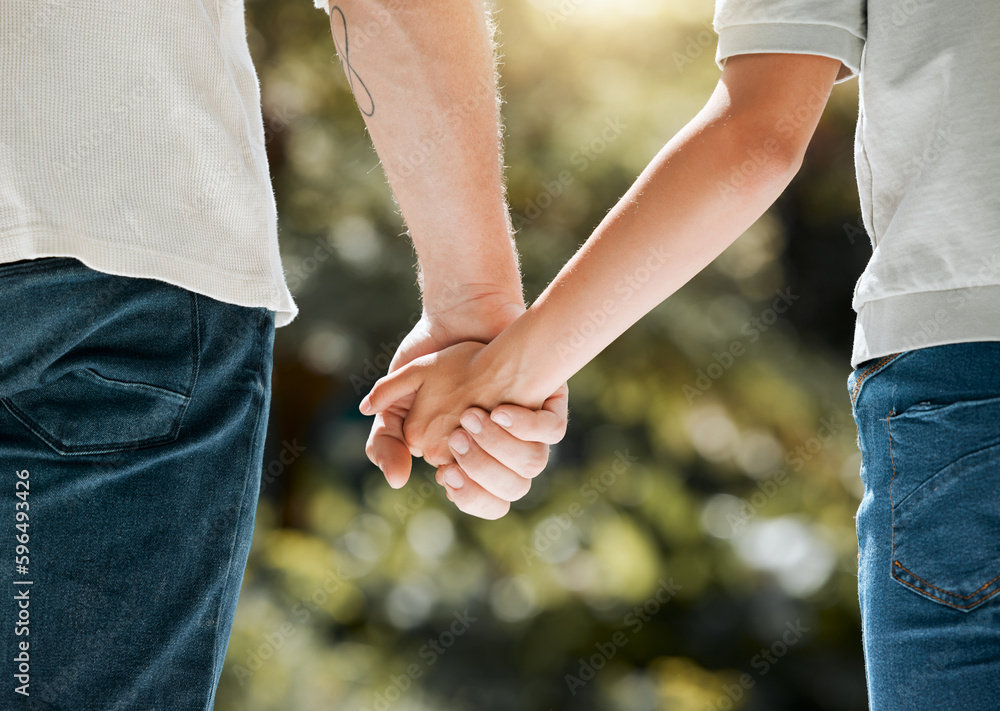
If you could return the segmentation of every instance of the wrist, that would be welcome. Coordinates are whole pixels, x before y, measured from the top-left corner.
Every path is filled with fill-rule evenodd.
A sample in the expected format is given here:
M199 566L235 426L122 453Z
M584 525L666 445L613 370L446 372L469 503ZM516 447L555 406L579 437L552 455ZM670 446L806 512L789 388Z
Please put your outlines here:
M435 330L446 334L456 342L463 340L476 340L488 343L526 310L519 281L512 284L499 285L491 283L447 284L424 294L423 317Z
M487 239L464 241L456 246L454 237L449 247L433 255L422 254L428 250L417 249L420 263L418 276L425 316L435 319L447 319L456 314L493 310L499 305L515 304L524 310L524 300L517 254L510 232L505 223L502 228L485 228L481 234L491 236Z
M532 314L529 312L519 317L517 321L481 350L477 356L476 372L485 382L483 387L496 396L493 406L505 403L515 404L532 409L539 409L547 398L565 381L551 384L553 372L547 373L545 353L538 351L539 340L534 336L531 321ZM544 349L544 338L540 343Z

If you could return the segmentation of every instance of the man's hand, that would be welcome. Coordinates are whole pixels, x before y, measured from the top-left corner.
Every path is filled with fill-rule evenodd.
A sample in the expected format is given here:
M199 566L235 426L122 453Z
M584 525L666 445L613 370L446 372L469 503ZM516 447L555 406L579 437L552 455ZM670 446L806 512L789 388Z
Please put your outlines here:
M392 370L418 357L467 340L489 342L524 310L518 266L503 188L499 99L491 24L484 3L474 0L438 0L434 4L359 0L330 2L331 30L343 67L417 252L425 315L402 344L391 365ZM551 417L513 410L522 426L515 437L503 438L491 423L472 439L469 462L524 462L547 457L546 437L551 438ZM368 455L383 471L391 486L401 487L409 477L411 451L403 440L402 405L377 417L367 448ZM361 41L373 31L375 27L377 42ZM558 425L565 429L565 409Z
M561 440L566 431L568 391L564 385L537 412L513 405L503 405L492 412L492 419L482 410L462 415L463 430L454 433L447 444L441 441L427 459L439 467L437 477L440 484L450 480L449 496L462 511L492 519L506 512L513 497L502 500L482 484L514 475L527 482L545 467L550 445ZM438 352L451 345L465 341L488 342L525 310L520 296L505 295L487 287L451 289L452 297L445 308L427 311L400 346L388 370L392 372L422 356ZM391 486L398 489L407 482L411 468L411 456L425 456L423 451L407 444L403 432L403 422L413 398L394 404L376 417L366 448L367 455L383 472ZM464 438L468 446L465 452L460 452ZM501 509L501 514L488 515Z

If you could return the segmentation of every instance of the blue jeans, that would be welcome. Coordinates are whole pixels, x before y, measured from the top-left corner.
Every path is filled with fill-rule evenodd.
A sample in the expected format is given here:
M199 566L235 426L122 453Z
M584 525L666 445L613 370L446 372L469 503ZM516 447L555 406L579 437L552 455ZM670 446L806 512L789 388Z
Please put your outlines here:
M1000 481L1000 342L982 342L938 346L903 352L861 364L848 379L862 456L861 474L865 491L857 516L859 555L859 593L869 697L871 711L991 708L1000 701Z
M274 328L272 311L224 303L160 281L108 275L65 256L0 264L0 638L0 708L90 711L200 710L213 705L252 535L268 414Z

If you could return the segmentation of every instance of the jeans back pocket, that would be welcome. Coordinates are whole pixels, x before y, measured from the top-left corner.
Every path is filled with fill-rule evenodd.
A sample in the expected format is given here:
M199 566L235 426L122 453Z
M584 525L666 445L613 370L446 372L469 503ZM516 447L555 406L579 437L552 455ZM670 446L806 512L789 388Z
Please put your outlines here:
M67 307L48 307L40 312L47 316L30 327L57 331L58 338L50 341L46 351L31 354L30 380L0 402L21 424L61 455L102 454L162 445L178 438L182 419L192 396L198 369L198 337L197 296L192 292L160 281L108 275L85 268L48 273L38 286L45 298L57 293L73 299Z
M1000 591L1000 555L995 547L1000 523L1000 398L944 404L920 403L888 418L892 475L890 494L892 502L892 577L902 585L951 608L968 611L980 605Z

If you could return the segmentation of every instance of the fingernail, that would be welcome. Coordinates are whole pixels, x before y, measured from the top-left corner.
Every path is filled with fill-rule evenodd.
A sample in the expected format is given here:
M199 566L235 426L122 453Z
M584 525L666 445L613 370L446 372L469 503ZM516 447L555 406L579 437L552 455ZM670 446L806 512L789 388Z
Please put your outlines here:
M465 454L469 451L470 445L468 436L459 431L453 434L449 439L449 443L452 449L459 454Z
M451 467L444 471L443 476L445 483L453 489L459 489L464 485L464 481L461 475L457 472L455 468Z
M369 396L366 395L361 402L359 408L362 414L369 415L371 411L371 405L370 401Z
M503 427L510 427L513 423L511 417L507 414L503 412L491 412L491 418L494 422Z
M473 434L479 434L482 430L482 424L479 417L476 413L471 412L464 414L460 421L463 427Z

